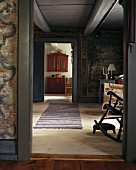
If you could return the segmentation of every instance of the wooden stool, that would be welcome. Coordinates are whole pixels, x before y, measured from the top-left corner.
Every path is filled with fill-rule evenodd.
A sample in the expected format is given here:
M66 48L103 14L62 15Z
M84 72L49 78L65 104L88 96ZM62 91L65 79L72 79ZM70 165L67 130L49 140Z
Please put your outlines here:
M107 132L109 130L113 130L114 135L116 133L115 130L115 126L113 124L107 123L101 123L101 127ZM93 128L93 132L94 134L96 130L101 130L96 126L98 125L94 125Z

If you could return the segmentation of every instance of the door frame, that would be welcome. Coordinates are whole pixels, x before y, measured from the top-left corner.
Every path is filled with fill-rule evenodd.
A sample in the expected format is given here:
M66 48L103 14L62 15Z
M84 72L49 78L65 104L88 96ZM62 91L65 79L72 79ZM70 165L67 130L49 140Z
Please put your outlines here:
M17 104L18 110L18 160L26 160L30 159L31 154L32 140L32 100L33 78L33 21L33 0L18 0L19 8L19 47L18 56L19 54L18 61L18 102ZM135 62L136 47L135 42L132 49L131 48L132 53L131 54L127 51L129 50L127 46L129 42L128 41L128 37L125 38L124 45L124 66L125 64L124 71L125 81L124 88L125 110L124 123L125 121L124 128L124 139L123 146L122 155L125 160L130 162L136 160L136 145L135 147L136 139L136 134L132 133L132 129L136 130L136 124L135 122L136 116L135 112L136 108L134 101L136 101L136 96L133 90L136 84L135 74L136 62ZM73 78L75 76L75 80L73 86L74 91L75 101L77 100L77 61L75 61L73 65L75 65ZM128 0L124 0L125 17L124 22L126 22L126 29L128 25ZM74 46L74 53L77 57L77 42L73 38ZM125 32L124 30L124 35L128 34L127 28ZM61 40L66 42L66 38ZM52 42L57 40L51 39Z
M72 71L72 102L77 103L78 100L77 95L77 39L69 38L40 38L42 39L37 40L42 42L45 43L73 43L73 56Z
M33 90L33 39L33 0L19 0L18 3L19 16L18 23L18 38L19 36L18 45L18 56L17 83L18 87L17 96L17 125L18 132L17 130L17 159L20 160L29 160L30 158L32 147L32 118Z
M33 29L32 8L33 0L27 1L29 0L24 0L22 1L20 0L19 8L20 12L19 17L19 52L18 65L19 63L18 72L18 160L29 160L31 156L32 150L32 120L33 94L33 42L34 44L33 35ZM46 43L47 42L54 42L69 43L73 43L74 45L74 49L72 69L72 78L74 77L72 84L72 102L77 102L77 41L76 39L66 38L46 38L38 40ZM25 6L29 7L24 10L23 6Z

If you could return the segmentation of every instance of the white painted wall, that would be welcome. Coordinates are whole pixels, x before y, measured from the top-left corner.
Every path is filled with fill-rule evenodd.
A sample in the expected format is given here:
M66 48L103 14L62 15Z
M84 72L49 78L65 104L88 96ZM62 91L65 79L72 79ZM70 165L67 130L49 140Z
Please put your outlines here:
M71 49L72 51L71 46L71 44L69 43L45 43L44 46L44 78L45 86L44 84L45 90L46 93L46 85L47 77L51 77L51 76L56 74L59 73L63 75L65 75L65 77L72 77L72 64ZM47 55L51 53L52 52L57 52L58 49L60 49L63 51L61 52L69 56L68 59L68 72L47 72Z

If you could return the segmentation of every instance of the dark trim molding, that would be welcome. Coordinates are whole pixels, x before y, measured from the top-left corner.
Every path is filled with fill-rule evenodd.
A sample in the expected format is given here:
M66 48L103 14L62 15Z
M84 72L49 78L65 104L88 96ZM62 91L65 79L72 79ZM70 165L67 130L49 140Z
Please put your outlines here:
M55 42L60 43L58 42L63 43L73 43L74 51L73 61L72 76L72 102L75 102L76 104L77 100L77 39L67 38L42 38L40 39L39 40L39 41L43 41L45 43L50 42L54 43L52 42L57 43Z
M129 45L133 45L135 42L135 0L130 0L128 5L129 5L128 11L129 17L128 24L129 22Z

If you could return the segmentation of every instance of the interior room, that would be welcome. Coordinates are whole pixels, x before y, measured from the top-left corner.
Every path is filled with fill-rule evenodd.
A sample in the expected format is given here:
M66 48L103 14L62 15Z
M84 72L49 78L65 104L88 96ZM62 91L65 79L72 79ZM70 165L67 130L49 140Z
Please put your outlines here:
M50 103L72 103L72 86L70 86L70 93L67 93L63 84L63 89L56 90L57 85L52 82L48 84L49 79L65 79L65 84L67 79L72 79L72 67L73 59L72 52L71 43L44 43L44 101L40 102L34 102L33 107L33 138L32 153L37 154L41 156L50 157L54 155L67 155L71 155L71 157L78 156L93 155L116 156L120 157L122 153L122 143L113 141L105 136L103 134L99 129L96 133L97 134L93 134L93 126L95 125L94 121L95 119L99 120L101 117L103 111L104 113L104 104L107 103L109 98L106 94L109 90L116 92L120 91L119 95L123 95L123 91L122 87L123 81L118 75L122 73L122 59L120 55L115 52L112 53L114 62L117 68L115 68L114 64L110 64L111 60L108 59L106 64L107 66L93 68L95 69L101 69L99 74L102 79L99 83L98 87L94 86L94 87L88 83L88 96L90 96L89 88L94 89L95 91L95 96L97 93L97 101L89 104L85 102L84 103L78 102L82 124L82 129L64 129L40 128L42 129L34 128L37 122L44 111L46 110ZM51 65L50 57L51 57L57 54L64 54L68 55L68 70L61 71L55 70L54 72L54 67L49 67L48 64ZM122 48L121 44L122 38L120 32L115 34L117 36L114 40L110 40L113 44L118 41L118 46L116 47L112 45L106 47L107 59L109 54L111 55L111 49L115 49L121 52ZM104 121L112 124L116 127L117 132L119 128L119 124L116 120ZM109 36L109 33L105 33L101 39L104 39L112 36ZM116 86L112 87L106 86L110 84L115 84L116 80ZM88 73L90 74L91 72L89 62L88 65ZM98 83L97 77L95 77L93 81ZM94 41L99 40L95 34ZM116 61L114 58L115 53L116 53ZM114 148L110 146L114 144ZM110 134L113 133L111 129ZM120 62L117 61L119 58ZM100 43L99 41L96 43ZM96 75L98 76L98 72ZM118 83L120 80L120 84ZM91 77L88 78L92 79ZM93 45L94 50L95 49ZM111 77L114 76L114 78Z
M136 5L135 0L71 0L67 1L59 0L25 0L21 1L15 0L0 0L0 7L0 103L1 107L0 112L0 160L15 160L12 165L18 163L15 161L26 161L26 166L36 169L41 167L41 162L44 157L43 164L52 169L90 169L91 165L91 158L97 160L102 165L97 169L101 169L104 158L109 163L110 159L116 168L118 160L123 168L132 169L131 166L126 165L125 162L134 162L136 159L136 133L134 133L136 128L136 116L135 112L136 108L136 78L135 80L136 56L135 34L136 30L135 14ZM63 48L64 44L68 44L69 52ZM103 165L107 168L107 162Z
M86 37L79 36L77 49L73 49L76 45L68 38L77 38L74 33L70 32L63 35L63 28L60 32L61 38L54 39L49 35L41 31L42 29L35 24L34 27L36 38L34 55L37 59L34 65L34 93L33 116L33 127L35 127L36 123L39 121L42 114L48 107L52 103L78 103L82 125L82 129L78 129L48 128L33 128L33 139L32 152L34 154L41 154L47 157L54 154L59 155L67 154L65 155L103 155L122 156L122 142L112 140L102 133L101 129L97 129L95 134L93 134L93 127L95 124L94 120L100 121L99 120L106 109L103 109L110 99L107 93L110 90L123 97L123 81L120 77L123 73L123 36L122 31L123 27L122 22L122 15L118 19L119 24L111 23L110 29L107 25L115 13L120 10L120 14L122 14L122 8L120 4L116 3L107 17L103 18L104 22L99 24L98 28L94 30L93 34ZM42 75L43 79L41 82L45 84L39 87L39 89L43 88L41 95L42 100L36 99L39 94L34 94L39 91L35 81L36 73L35 68L38 70L36 65L38 65L40 55L44 57L44 66L41 64L44 69ZM110 120L103 121L112 124L116 127L116 134L119 129L120 122L114 119ZM63 54L64 64L60 64L62 60L58 58ZM75 72L75 60L77 56L78 65ZM115 136L112 130L108 131L111 136ZM68 86L66 81L71 79L72 81ZM71 92L75 91L75 87L77 88L77 94ZM37 45L43 42L43 47ZM39 53L39 49L43 50L42 54ZM79 73L77 82L74 81ZM117 84L117 86L111 87L112 84ZM54 30L54 36L57 37L57 35ZM41 69L39 69L39 75L41 75ZM72 84L77 84L74 88ZM109 146L114 144L114 148ZM121 132L121 141L123 135ZM76 99L74 102L75 97L76 95Z
M52 95L54 94L59 95L67 96L69 94L71 97L72 95L72 87L67 88L65 84L68 84L69 81L69 87L70 85L70 80L72 84L72 47L70 43L45 43L44 56L44 97L45 95L44 99L46 100L47 96ZM55 81L61 80L62 82L55 83L51 82L54 80ZM56 68L53 68L53 66L55 62L57 62ZM54 56L55 58L57 54L57 60L58 61L54 61ZM62 78L61 79L57 79L58 78ZM64 64L63 62L64 59ZM63 53L63 57L62 55ZM57 78L55 79L53 78Z

